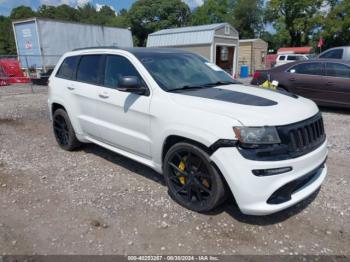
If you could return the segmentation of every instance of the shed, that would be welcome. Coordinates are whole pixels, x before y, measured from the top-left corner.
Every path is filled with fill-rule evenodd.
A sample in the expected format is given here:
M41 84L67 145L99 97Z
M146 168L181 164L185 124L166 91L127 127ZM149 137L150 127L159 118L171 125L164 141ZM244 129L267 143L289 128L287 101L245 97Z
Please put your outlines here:
M214 24L177 28L160 30L149 35L147 42L147 47L166 47L177 48L192 52L198 53L212 62L216 64L229 73L235 75L236 73L238 59L239 35L238 31L229 24L227 23L217 23L219 24Z
M268 45L268 43L261 39L243 39L239 41L239 63L238 61L239 68L243 65L248 65L250 74L252 74L257 70L261 69L265 69L265 61L267 53Z

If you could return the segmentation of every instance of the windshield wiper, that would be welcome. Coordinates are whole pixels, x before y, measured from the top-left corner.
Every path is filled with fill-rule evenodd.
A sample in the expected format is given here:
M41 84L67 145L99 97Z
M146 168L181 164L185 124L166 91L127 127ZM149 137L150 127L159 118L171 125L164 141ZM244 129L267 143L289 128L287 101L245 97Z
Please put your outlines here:
M191 90L205 88L209 86L203 85L186 85L182 86L183 87L168 90L168 92L180 91L185 90Z
M238 84L238 82L234 81L216 81L218 82L204 84L203 86L209 87L212 86L229 85L232 84Z
M170 92L178 91L189 90L199 89L213 87L211 86L227 85L234 84L238 84L238 82L230 81L218 81L213 83L209 83L198 85L185 85L179 88L174 88L176 89L167 90Z

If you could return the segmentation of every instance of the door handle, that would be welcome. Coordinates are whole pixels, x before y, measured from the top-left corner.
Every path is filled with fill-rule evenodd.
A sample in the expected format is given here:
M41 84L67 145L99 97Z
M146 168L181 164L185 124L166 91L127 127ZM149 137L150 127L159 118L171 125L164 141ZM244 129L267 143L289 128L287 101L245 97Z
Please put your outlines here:
M289 78L290 81L295 81L297 79L293 78Z
M329 83L328 81L326 85L329 86L333 85L333 82L329 81Z
M76 88L68 86L67 89L70 90L74 90Z
M99 93L99 97L105 99L110 97L108 95L100 94Z

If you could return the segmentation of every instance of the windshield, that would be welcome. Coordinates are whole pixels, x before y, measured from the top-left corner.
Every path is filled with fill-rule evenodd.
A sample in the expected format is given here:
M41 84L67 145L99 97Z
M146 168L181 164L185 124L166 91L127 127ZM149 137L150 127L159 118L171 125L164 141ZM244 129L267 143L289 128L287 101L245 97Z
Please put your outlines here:
M231 76L215 65L210 63L203 58L195 54L189 53L138 53L140 54L135 54L141 62L150 73L160 87L166 91L183 90L193 88L206 88L217 85L221 85L235 83L239 83L232 79Z

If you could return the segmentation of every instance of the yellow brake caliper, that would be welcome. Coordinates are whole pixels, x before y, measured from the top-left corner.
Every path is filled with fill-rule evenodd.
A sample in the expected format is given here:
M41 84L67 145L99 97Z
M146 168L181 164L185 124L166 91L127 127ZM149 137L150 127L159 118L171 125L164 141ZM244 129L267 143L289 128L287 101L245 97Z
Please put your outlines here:
M186 157L183 157L180 162L178 166L178 167L181 171L185 171L185 165ZM184 185L186 182L186 180L184 176L181 176L180 172L176 172L178 173L176 174L181 184Z
M186 157L183 157L180 162L178 166L178 167L181 171L185 171L186 166L185 165ZM184 185L186 182L186 178L183 176L182 176L180 172L176 172L178 173L176 174L181 184ZM210 187L209 183L207 179L204 179L203 178L202 183L206 188L209 188Z

